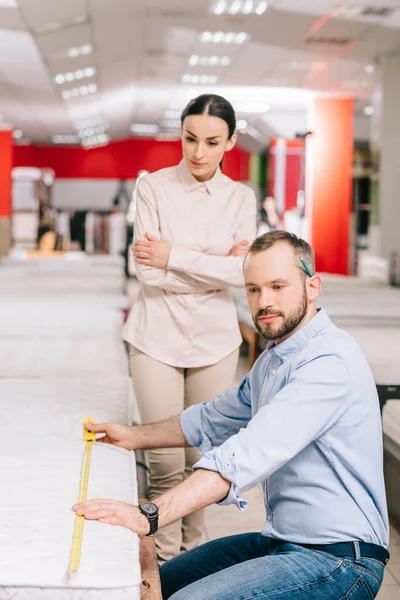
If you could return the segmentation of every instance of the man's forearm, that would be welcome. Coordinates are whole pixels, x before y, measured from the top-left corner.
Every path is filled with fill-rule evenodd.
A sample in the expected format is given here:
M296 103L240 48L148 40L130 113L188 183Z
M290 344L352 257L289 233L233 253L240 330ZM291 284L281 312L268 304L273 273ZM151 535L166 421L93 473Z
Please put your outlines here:
M180 484L153 501L159 508L159 528L163 527L187 515L221 500L226 497L230 489L231 483L223 478L219 473L203 469L197 469L190 477Z
M180 417L178 416L163 422L139 426L132 427L132 435L134 439L134 449L140 449L164 448L183 447L189 447L190 445L187 441L183 433L180 423Z

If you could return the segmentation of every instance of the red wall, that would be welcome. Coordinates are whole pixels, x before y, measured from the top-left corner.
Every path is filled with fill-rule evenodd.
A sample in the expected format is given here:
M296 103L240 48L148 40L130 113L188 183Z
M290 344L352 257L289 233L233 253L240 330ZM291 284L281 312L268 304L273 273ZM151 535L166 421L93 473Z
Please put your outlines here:
M11 169L13 157L12 135L12 131L0 131L0 217L9 217L11 214Z
M314 107L314 122L312 142L313 148L312 241L316 257L316 266L317 270L331 273L348 274L349 237L350 214L351 210L353 145L353 99L316 99Z
M304 144L302 140L285 140L286 145L285 156L285 203L284 210L289 210L297 206L297 193L299 189L301 170L301 158ZM276 161L276 156L273 150L277 145L277 140L273 139L270 143L268 161L268 194L274 196Z
M57 178L100 178L123 179L135 179L139 170L144 169L152 172L162 168L175 165L182 159L181 141L157 141L145 139L128 139L123 141L113 142L103 147L87 150L80 148L74 148L50 146L16 146L14 154L14 166L29 166L53 168ZM245 181L249 179L249 162L250 154L236 147L225 155L223 172L235 180Z

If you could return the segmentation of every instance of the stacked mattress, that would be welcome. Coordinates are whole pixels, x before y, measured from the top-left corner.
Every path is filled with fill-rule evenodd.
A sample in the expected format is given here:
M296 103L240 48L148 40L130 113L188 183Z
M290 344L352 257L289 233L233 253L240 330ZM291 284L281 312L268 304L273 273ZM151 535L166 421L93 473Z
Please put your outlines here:
M77 502L84 449L82 421L90 416L97 422L113 421L130 424L133 420L133 401L126 354L121 338L123 298L121 294L123 266L119 259L106 257L77 261L62 260L15 262L10 260L0 266L0 388L0 600L92 600L134 600L140 598L139 537L125 528L85 521L81 561L78 572L70 576L68 572L75 518L71 506ZM103 444L94 444L89 479L88 498L111 498L137 505L137 485L134 453Z

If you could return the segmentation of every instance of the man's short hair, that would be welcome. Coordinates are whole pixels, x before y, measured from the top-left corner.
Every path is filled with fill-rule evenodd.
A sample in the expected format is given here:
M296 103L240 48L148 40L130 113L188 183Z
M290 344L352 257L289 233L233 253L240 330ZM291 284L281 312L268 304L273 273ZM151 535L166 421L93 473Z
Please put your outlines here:
M258 253L269 249L275 245L282 242L287 244L292 248L295 255L300 259L300 256L305 262L313 275L315 272L315 261L314 252L310 245L304 240L291 233L279 230L275 230L262 235L254 240L250 248L250 253ZM304 273L306 277L306 272L304 269Z

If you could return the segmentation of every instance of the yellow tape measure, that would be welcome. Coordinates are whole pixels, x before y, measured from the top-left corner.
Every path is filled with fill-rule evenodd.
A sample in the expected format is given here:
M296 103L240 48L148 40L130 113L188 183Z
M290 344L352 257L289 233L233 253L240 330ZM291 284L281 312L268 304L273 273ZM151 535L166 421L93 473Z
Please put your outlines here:
M85 425L88 423L94 423L93 419L88 418L83 421L83 435L85 443L85 448L81 476L78 502L84 502L87 498L90 466L92 446L96 439L95 433L87 430ZM72 549L69 568L69 573L76 572L79 568L83 538L84 520L85 520L83 516L76 515L73 536Z

